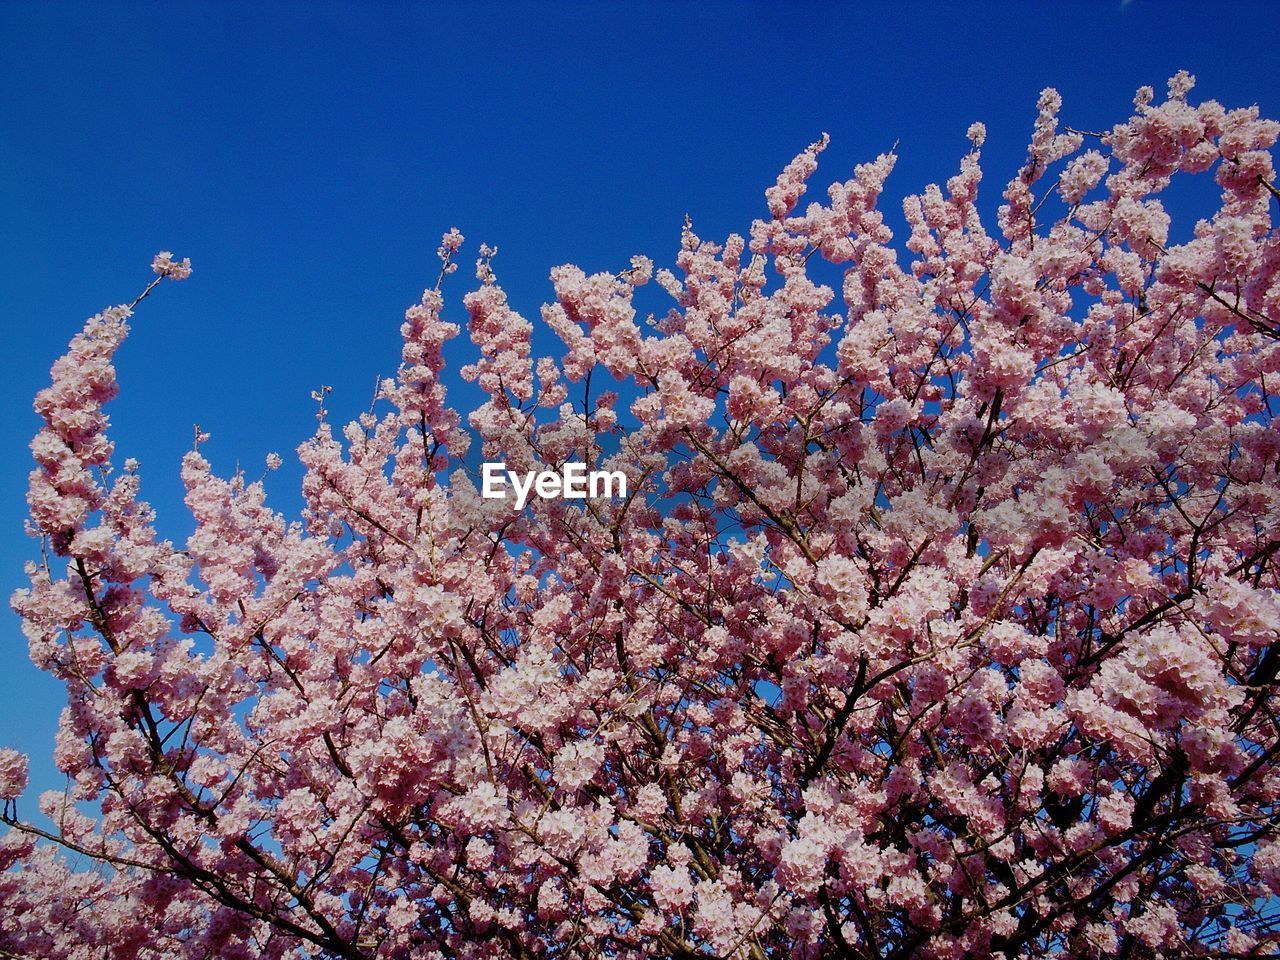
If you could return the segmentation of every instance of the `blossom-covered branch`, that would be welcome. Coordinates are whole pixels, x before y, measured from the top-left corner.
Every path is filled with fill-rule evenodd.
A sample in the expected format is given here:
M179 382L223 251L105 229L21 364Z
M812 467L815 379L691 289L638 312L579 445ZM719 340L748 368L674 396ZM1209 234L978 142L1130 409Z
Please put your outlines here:
M1057 93L1042 94L1026 163L1006 186L994 231L977 212L984 128L975 123L957 175L906 200L903 249L877 206L896 157L882 154L802 209L826 136L786 166L747 235L712 244L686 225L673 269L655 274L670 303L649 329L637 322L637 290L655 275L647 257L605 274L558 266L541 320L564 349L536 356L533 325L509 304L488 246L454 323L445 299L463 237L444 236L439 277L404 317L402 363L372 411L337 431L324 416L300 449L306 509L293 521L269 508L263 483L218 476L196 446L181 467L195 531L181 547L160 538L132 460L117 468L105 413L132 307L91 318L38 397L29 523L46 557L15 597L35 661L68 690L54 755L68 787L39 798L51 830L25 815L26 758L0 750L0 953L36 957L859 958L1264 956L1280 946L1280 703L1280 429L1280 241L1273 226L1275 124L1252 110L1189 101L1192 79L1179 73L1161 103L1144 88L1128 121L1091 136L1060 126ZM475 453L523 475L581 462L626 476L625 496L587 501L482 498ZM461 371L487 398L463 422L441 379L464 321L474 352ZM1175 228L1160 195L1177 180L1214 197L1203 220ZM191 264L161 253L156 279L187 277Z

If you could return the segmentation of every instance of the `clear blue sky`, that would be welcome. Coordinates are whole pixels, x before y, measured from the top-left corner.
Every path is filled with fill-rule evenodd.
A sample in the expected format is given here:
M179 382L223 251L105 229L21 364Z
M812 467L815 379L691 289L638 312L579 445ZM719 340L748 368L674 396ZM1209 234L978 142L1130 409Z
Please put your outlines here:
M143 492L161 512L161 533L179 540L188 532L176 470L197 422L214 436L205 449L223 473L240 461L256 475L268 450L290 453L314 428L311 389L332 384L335 419L366 407L376 375L394 371L401 313L434 279L439 235L454 224L467 234L470 257L480 240L499 245L498 274L518 309L533 319L549 293L548 268L572 260L590 271L619 268L641 251L669 266L686 211L703 237L746 230L779 168L824 129L833 137L817 179L826 183L899 141L900 160L885 205L895 223L899 196L953 173L972 120L987 122L987 209L1023 156L1038 90L1051 84L1063 91L1067 121L1091 129L1126 117L1134 90L1186 67L1200 78L1196 94L1280 115L1271 5L1111 2L1060 4L1060 18L1041 5L768 3L472 5L0 3L0 321L5 363L0 390L0 742L33 753L33 786L61 786L49 759L62 690L32 667L8 599L35 547L22 532L33 395L84 316L137 294L158 248L192 258L196 274L145 304L119 362L124 394L111 408L118 450L142 461ZM295 507L297 471L286 467L268 481L276 505Z

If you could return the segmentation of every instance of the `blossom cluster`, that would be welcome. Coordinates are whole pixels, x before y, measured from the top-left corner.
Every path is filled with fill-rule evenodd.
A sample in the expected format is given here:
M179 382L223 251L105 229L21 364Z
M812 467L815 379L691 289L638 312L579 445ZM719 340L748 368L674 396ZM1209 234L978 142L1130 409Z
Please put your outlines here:
M1006 186L994 224L978 214L985 126L974 124L956 175L905 199L902 245L878 205L896 156L880 155L803 207L826 136L784 168L751 229L712 243L686 225L671 269L639 256L613 273L558 267L540 319L565 349L535 357L534 325L509 303L487 246L455 322L442 287L464 238L445 234L440 279L404 317L402 363L372 411L342 428L322 418L299 450L305 510L294 520L269 507L264 482L218 474L198 448L181 465L194 532L179 545L162 539L131 460L117 472L105 413L132 310L116 307L88 321L38 397L29 521L44 556L14 599L34 660L68 691L53 756L67 786L37 799L51 829L24 813L27 758L0 749L0 954L32 957L239 958L864 958L1262 956L1280 949L1280 426L1280 239L1273 225L1275 121L1191 98L1192 78L1178 74L1162 100L1143 88L1130 118L1098 134L1064 128L1055 91L1040 97L1027 159ZM625 475L625 498L515 501L481 497L477 456L528 473L579 463ZM462 372L486 398L464 421L445 394L446 344L465 329L476 352ZM1161 198L1175 180L1212 198L1203 220L1175 225ZM635 300L651 277L669 305L645 328ZM155 272L178 279L191 269L161 253Z

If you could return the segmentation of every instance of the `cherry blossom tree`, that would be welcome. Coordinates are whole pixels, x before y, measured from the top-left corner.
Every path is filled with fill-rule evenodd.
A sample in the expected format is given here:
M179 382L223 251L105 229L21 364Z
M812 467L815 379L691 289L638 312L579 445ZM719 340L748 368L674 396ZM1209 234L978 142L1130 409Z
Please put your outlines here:
M615 274L556 267L541 320L564 346L535 357L533 324L512 310L483 247L474 290L446 308L463 237L445 235L440 278L404 316L402 363L370 412L339 430L322 410L316 434L299 447L306 508L292 521L269 508L262 481L217 475L196 444L181 466L195 531L183 545L160 539L133 460L117 465L103 407L118 391L112 361L139 301L90 318L38 397L29 523L42 557L15 598L34 660L68 691L53 757L67 784L25 813L26 757L0 750L0 949L6 956L170 958L859 958L1264 956L1280 948L1280 428L1280 239L1273 228L1275 124L1252 110L1189 101L1193 79L1179 73L1161 103L1145 87L1129 120L1099 133L1061 126L1057 93L1042 94L1026 163L1006 186L994 233L977 214L982 125L952 179L906 199L901 249L877 204L896 157L881 155L801 209L825 136L786 166L747 235L709 243L686 226L673 269L656 272L666 313L638 323L637 290L655 275L646 257ZM514 502L479 495L482 461L524 471L581 462L627 475L626 498ZM441 380L458 311L473 346L462 372L486 399L463 422ZM1159 196L1188 183L1210 198L1207 218L1176 229ZM148 291L191 270L163 253Z

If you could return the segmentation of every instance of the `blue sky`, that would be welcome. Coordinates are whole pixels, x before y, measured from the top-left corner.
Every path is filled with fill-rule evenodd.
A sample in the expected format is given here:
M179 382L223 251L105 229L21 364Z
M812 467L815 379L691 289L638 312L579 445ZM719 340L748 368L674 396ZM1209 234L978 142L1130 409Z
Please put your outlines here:
M816 180L829 183L898 141L900 158L884 205L896 227L899 197L954 173L971 121L987 123L985 207L994 211L1000 188L1021 161L1041 87L1059 87L1068 123L1091 130L1125 118L1134 90L1187 67L1200 81L1195 94L1280 115L1280 86L1267 29L1274 6L1231 4L1230 30L1203 4L1111 1L1045 7L969 4L472 4L0 4L0 335L6 363L0 382L0 595L8 599L36 547L22 532L33 396L84 316L133 297L149 279L149 258L162 247L193 259L195 276L145 303L118 364L124 392L111 410L119 454L141 460L144 495L160 510L162 534L180 540L188 531L176 470L197 422L213 437L204 449L224 474L240 463L256 476L268 451L290 454L315 426L310 390L328 383L335 420L367 407L376 375L395 370L401 313L435 278L438 236L454 224L467 235L466 264L481 240L501 248L495 267L516 308L532 319L550 294L547 271L563 262L616 271L638 252L670 265L686 211L703 237L745 232L782 164L825 130L833 137ZM0 743L31 752L34 787L61 786L49 759L62 690L30 665L17 619L6 606L0 614ZM287 466L268 481L276 505L295 507L297 472Z

